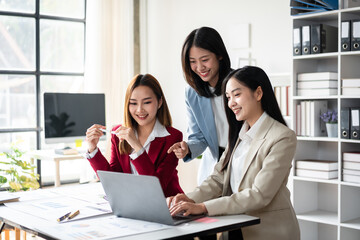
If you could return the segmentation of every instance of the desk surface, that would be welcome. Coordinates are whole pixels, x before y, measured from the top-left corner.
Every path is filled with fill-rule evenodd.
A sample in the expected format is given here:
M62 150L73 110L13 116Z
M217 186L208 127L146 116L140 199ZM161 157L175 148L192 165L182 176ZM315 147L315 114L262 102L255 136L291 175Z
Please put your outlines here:
M54 150L35 150L33 151L32 151L25 153L25 155L31 158L42 160L50 160L54 161L59 160L66 160L81 159L85 158L83 153L71 154L68 155L56 154Z
M230 215L228 216L208 217L176 226L169 226L163 225L164 227L159 230L146 232L138 234L129 235L121 237L117 237L114 239L129 239L133 240L148 239L163 239L188 237L192 237L232 230L239 229L239 228L260 223L259 218L246 215ZM65 227L72 227L82 225L87 225L91 227L107 221L114 220L115 216L108 214L71 222L67 223L58 223L55 221L50 221L40 217L29 214L7 206L0 206L0 220L8 224L47 239L58 239L61 235L61 231L65 232ZM78 186L73 186L74 191L78 191L83 188L89 189L89 186L93 186L94 192L98 192L99 188L99 183L95 184L86 184ZM62 193L67 193L71 187L64 188L53 188L57 190L64 189ZM119 218L117 219L129 222L134 220ZM90 239L105 239L95 235L94 238L87 238ZM72 239L67 234L66 239ZM22 198L20 197L20 203ZM75 235L73 239L76 239ZM64 239L66 237L60 237Z

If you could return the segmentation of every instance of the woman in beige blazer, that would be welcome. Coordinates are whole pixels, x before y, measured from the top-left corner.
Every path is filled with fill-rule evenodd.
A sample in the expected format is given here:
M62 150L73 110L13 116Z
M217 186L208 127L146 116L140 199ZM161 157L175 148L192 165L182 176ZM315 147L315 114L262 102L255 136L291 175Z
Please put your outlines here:
M242 235L245 240L254 239L280 240L285 239L293 240L300 239L299 225L290 200L290 193L286 185L296 147L296 137L293 131L288 128L282 116L269 79L264 71L257 67L248 66L231 72L224 81L223 86L224 103L228 106L226 113L229 124L228 145L218 164L214 167L214 172L198 187L192 192L186 194L179 194L174 197L169 197L167 200L172 216L184 210L184 215L206 213L210 216L216 215L239 214L243 213L261 218L260 224L243 228ZM239 232L229 232L229 238L237 239Z

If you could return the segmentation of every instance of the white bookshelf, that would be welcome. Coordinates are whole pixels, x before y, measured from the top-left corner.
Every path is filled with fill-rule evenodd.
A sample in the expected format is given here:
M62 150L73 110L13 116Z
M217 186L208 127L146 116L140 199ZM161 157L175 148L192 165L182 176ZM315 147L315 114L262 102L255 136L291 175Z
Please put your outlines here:
M293 167L290 178L292 189L292 201L299 221L302 240L360 240L360 184L344 182L342 180L342 152L360 150L360 140L342 139L340 133L340 109L346 107L360 107L360 96L341 96L341 78L360 78L360 51L341 52L341 21L345 20L360 19L360 7L343 9L345 0L339 0L339 10L292 17L293 28L318 23L334 26L338 28L338 52L293 56L291 80L292 98L291 114L292 118L292 126L296 126L296 105L305 100L327 100L329 109L338 109L338 138L298 136L297 150L294 159L314 159L333 160L338 162L338 179L325 180L301 177L295 176L295 168ZM338 94L334 96L312 97L297 96L296 82L298 73L306 72L338 72Z

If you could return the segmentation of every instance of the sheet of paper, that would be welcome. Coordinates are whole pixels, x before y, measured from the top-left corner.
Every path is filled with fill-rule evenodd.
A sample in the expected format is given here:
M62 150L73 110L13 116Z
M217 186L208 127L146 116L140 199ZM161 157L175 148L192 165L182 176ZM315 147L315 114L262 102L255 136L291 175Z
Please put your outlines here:
M90 240L95 239L100 240L113 238L149 232L153 231L157 231L165 229L172 227L172 226L165 225L157 223L143 221L130 219L126 218L120 218L113 215L94 219L88 219L77 222L70 222L63 224L47 226L40 226L36 229L41 232L45 232L49 235L53 236L59 239L78 240Z
M100 204L107 203L107 200L104 199L105 194L103 189L101 183L93 183L91 184L87 184L75 186L55 188L51 190L52 192L66 196L70 196L81 200L96 204Z
M35 216L45 219L52 222L57 222L57 219L62 216L69 212L80 210L80 214L76 216L76 217L68 221L73 221L99 215L108 214L110 211L103 206L89 203L81 200L75 199L71 197L67 197L61 196L62 197L48 198L35 200L31 201L7 203L5 205L10 208Z

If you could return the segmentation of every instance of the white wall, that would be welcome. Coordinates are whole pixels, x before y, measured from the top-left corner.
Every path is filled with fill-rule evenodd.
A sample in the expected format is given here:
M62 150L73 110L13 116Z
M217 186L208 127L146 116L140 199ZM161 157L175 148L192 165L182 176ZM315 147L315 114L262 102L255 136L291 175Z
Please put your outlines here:
M250 37L251 41L250 50L252 57L256 59L257 65L265 70L268 74L285 73L291 72L291 22L289 0L278 0L274 1L264 0L251 1L243 0L144 0L146 12L141 15L146 18L142 21L146 24L146 44L142 51L143 62L142 73L148 72L152 74L160 81L166 96L173 119L173 125L186 135L187 123L185 109L184 91L186 83L183 78L180 58L182 44L188 34L194 29L203 26L213 27L221 34L231 56L245 50L236 50L229 47L231 40L231 29L238 24L250 24ZM196 182L196 172L197 165L196 160L186 164L180 161L179 174L182 187L186 191L192 190ZM232 62L233 69L237 67L235 62Z

